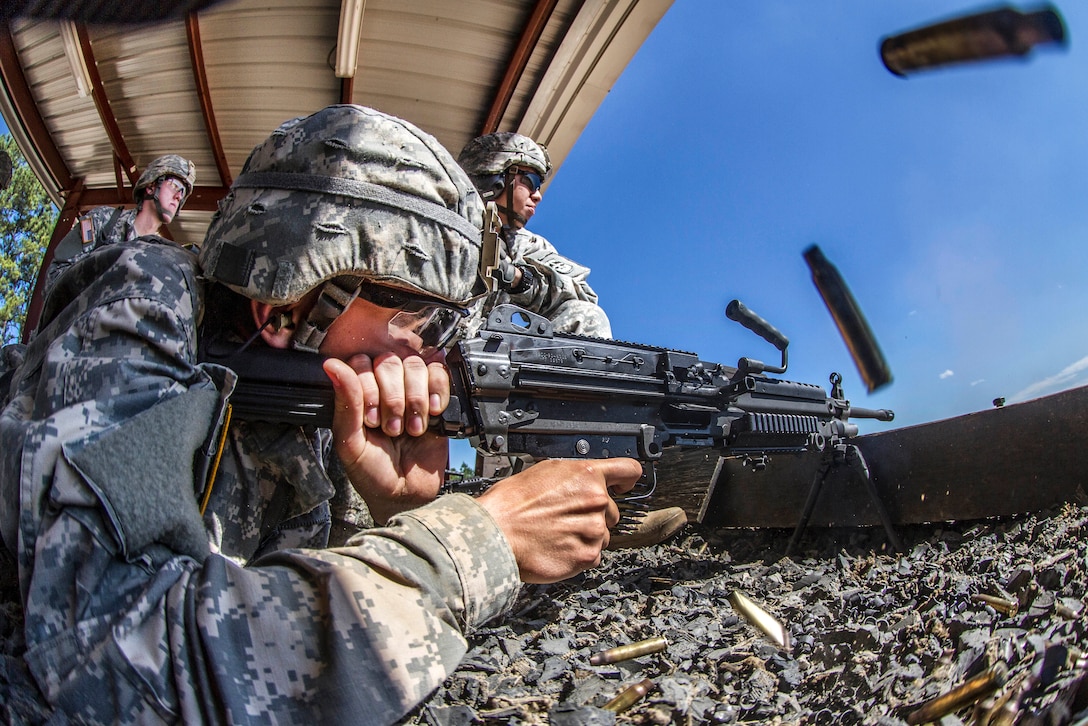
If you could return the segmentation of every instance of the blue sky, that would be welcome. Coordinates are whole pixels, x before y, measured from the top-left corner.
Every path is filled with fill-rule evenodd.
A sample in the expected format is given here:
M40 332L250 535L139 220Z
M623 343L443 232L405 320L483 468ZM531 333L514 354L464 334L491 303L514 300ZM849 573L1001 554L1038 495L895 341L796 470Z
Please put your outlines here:
M863 422L863 432L915 424L990 408L992 399L1023 400L1088 383L1088 135L1088 57L1079 41L1088 28L1088 3L1059 4L1069 39L1066 49L1039 49L1028 59L976 64L899 78L884 69L877 52L881 37L990 5L946 0L722 2L718 0L676 0L610 92L550 184L531 226L567 255L593 268L590 278L621 339L694 351L707 360L733 364L742 355L778 362L777 350L723 315L728 300L739 298L791 338L788 379L825 384L831 370L843 373L846 393L857 406L894 408L895 424ZM895 376L894 383L869 396L810 278L801 252L816 243L844 275L865 312ZM457 443L453 461L467 456L467 446Z
M728 300L739 298L790 338L788 379L825 384L831 370L843 372L846 395L858 406L894 408L896 428L985 409L1000 395L1011 403L1084 384L1088 375L1088 194L1088 57L1077 41L1088 28L1088 4L1067 2L1058 8L1066 23L1068 46L1037 49L1027 62L1012 60L975 64L898 78L882 67L877 48L883 36L990 6L937 0L727 3L716 0L676 0L609 94L549 186L530 227L593 270L590 279L612 321L616 338L694 351L707 360L732 364L745 355L778 363L777 350L723 315ZM895 382L869 396L809 276L801 251L816 243L847 279L890 364ZM862 431L884 430L889 424L868 422Z

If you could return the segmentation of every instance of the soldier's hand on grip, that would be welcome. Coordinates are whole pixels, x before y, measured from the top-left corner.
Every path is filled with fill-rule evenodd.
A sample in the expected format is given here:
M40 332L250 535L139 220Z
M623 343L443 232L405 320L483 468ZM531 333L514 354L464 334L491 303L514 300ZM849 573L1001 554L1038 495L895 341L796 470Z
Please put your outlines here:
M518 474L497 483L480 497L479 501L491 514L503 531L517 559L522 580L528 583L549 583L565 579L599 564L602 550L609 542L609 529L618 523L620 513L609 492L623 493L630 490L642 474L641 463L632 459L579 460L561 459L543 461Z

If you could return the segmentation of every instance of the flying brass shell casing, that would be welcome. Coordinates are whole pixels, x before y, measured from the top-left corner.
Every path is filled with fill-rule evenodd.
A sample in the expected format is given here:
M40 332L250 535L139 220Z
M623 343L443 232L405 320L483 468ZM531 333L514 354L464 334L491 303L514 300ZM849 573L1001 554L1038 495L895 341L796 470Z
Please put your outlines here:
M906 720L909 725L921 724L935 721L969 704L980 700L988 696L1005 684L1008 674L1006 663L999 661L985 671L956 688L923 704L919 708L907 715Z
M973 594L970 598L974 601L983 603L988 605L998 612L1010 617L1016 616L1019 608L1019 603L1013 600L986 594Z
M729 596L728 599L733 608L783 649L789 651L791 646L790 635L785 626L779 621L738 590L734 590Z
M603 709L611 711L615 713L621 713L629 708L651 691L655 686L654 682L648 678L643 680L629 687L620 693L604 705Z
M591 656L590 665L599 665L613 663L665 650L668 644L665 638L660 636L602 651Z

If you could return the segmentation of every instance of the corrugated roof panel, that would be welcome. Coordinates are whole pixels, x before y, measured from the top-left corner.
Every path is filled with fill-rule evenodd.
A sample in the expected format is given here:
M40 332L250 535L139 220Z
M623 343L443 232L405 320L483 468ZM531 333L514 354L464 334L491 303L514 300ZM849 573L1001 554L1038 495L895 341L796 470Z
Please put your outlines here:
M199 246L203 241L207 228L210 224L213 213L204 211L188 210L183 208L181 212L169 226L170 231L175 241L180 244Z
M190 159L211 176L200 180L207 185L219 182L209 149L193 75L184 24L170 23L133 32L118 28L93 28L89 30L94 54L113 115L126 140L126 148L139 170L164 153L177 153Z
M211 98L225 154L233 174L237 174L251 150L284 120L314 112L338 100L340 85L328 63L334 47L339 20L339 3L326 0L311 2L259 2L255 0L221 3L200 16L200 33ZM290 73L285 72L284 59L290 59Z
M107 154L104 167L96 153L102 138L102 127L92 96L79 97L75 78L64 53L64 47L58 32L59 22L20 23L13 25L12 31L24 73L41 115L57 148L66 160L71 174L76 177L91 174L94 184L113 182L111 157ZM94 172L109 167L109 178L94 176Z

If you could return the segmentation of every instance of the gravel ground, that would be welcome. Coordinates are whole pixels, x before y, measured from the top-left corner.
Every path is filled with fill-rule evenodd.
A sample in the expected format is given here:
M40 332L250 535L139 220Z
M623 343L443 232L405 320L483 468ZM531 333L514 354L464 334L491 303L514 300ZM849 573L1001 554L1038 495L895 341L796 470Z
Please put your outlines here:
M558 585L526 588L512 621L475 634L466 662L406 723L451 726L466 724L692 724L715 723L820 724L890 724L919 722L918 707L992 668L1007 672L1005 683L977 705L970 703L944 717L941 723L1013 723L1088 724L1088 686L1080 644L1087 640L1088 507L1070 505L1050 512L997 520L900 529L907 551L897 555L886 550L883 529L809 530L794 558L783 558L790 530L718 530L690 525L668 543L640 550L607 552L601 567ZM785 649L732 607L729 597L739 590L787 629L791 643ZM591 665L590 657L603 649L661 636L668 642L664 651L613 664ZM601 707L628 686L650 679L652 690L618 715ZM1004 721L982 709L1004 701ZM1003 601L1015 602L1016 612L1009 612ZM1000 598L984 603L977 595Z
M1016 719L1001 721L969 703L943 718L940 723L1088 724L1088 685L1085 658L1078 647L1088 636L1088 506L1069 505L1053 511L1012 518L900 529L907 551L899 555L886 551L882 529L809 530L794 557L782 557L791 533L786 530L717 530L692 524L664 545L606 553L602 566L558 585L526 587L511 620L474 634L468 658L435 695L403 723L436 726L479 724L543 724L588 726L617 723L644 724L905 724L922 704L1003 663L1008 680L980 704L1007 697L1006 712L1016 706ZM38 723L44 716L20 698L18 661L0 658L0 723ZM729 604L735 590L749 597L789 632L790 647L785 649ZM603 649L661 636L668 643L663 651L611 664L591 665L590 658ZM21 617L16 606L0 606L0 656L19 653ZM601 708L615 695L646 678L650 691L621 713ZM10 580L0 572L0 595L14 596ZM1016 602L1016 613L1007 613L1000 600ZM992 605L978 600L979 594L1001 598Z

